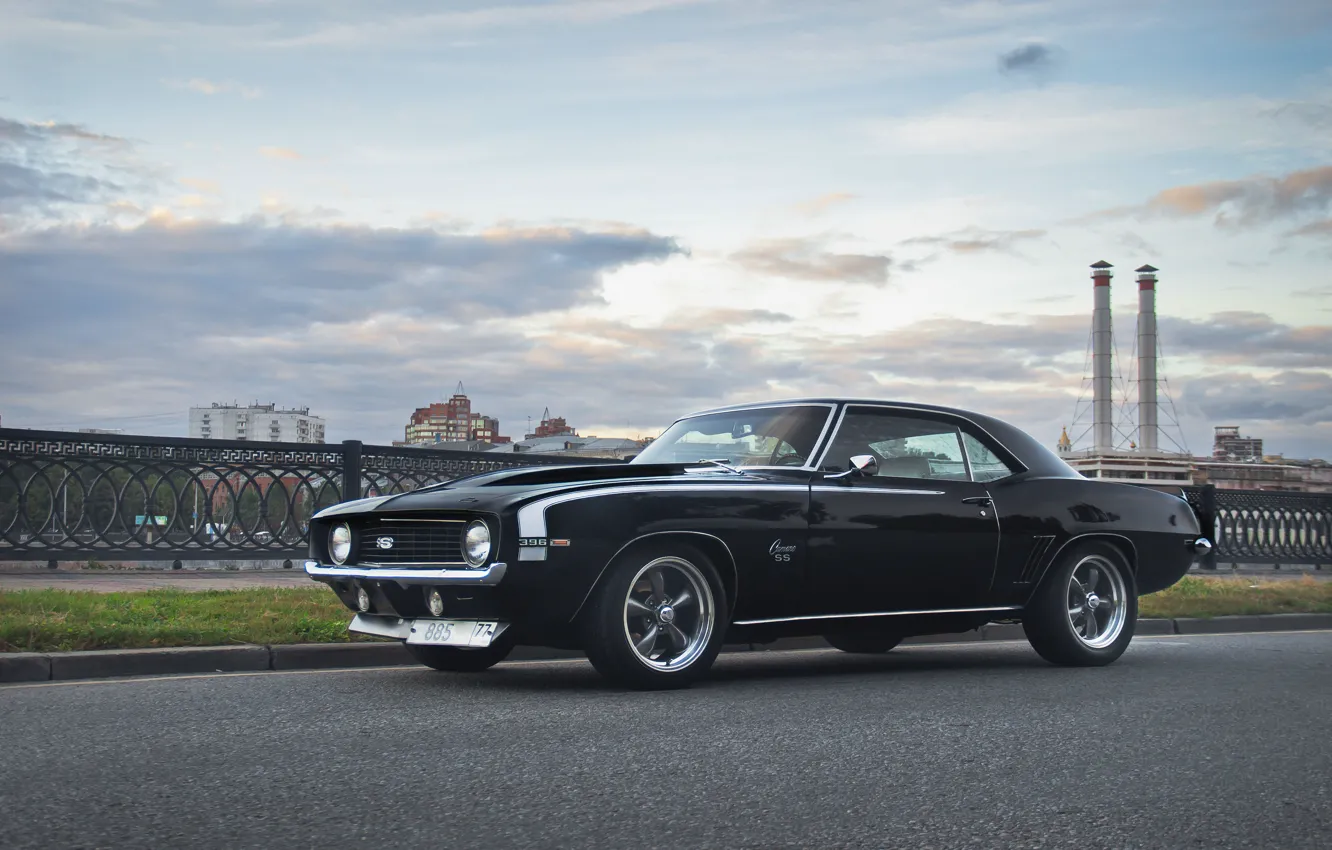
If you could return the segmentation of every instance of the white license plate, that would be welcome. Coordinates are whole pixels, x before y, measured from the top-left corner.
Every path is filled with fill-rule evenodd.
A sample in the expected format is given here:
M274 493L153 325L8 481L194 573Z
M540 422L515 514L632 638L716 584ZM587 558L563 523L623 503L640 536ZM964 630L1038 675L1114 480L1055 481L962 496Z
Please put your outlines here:
M499 624L495 621L428 619L416 619L412 623L406 642L410 644L438 645L472 647L488 647L497 633Z

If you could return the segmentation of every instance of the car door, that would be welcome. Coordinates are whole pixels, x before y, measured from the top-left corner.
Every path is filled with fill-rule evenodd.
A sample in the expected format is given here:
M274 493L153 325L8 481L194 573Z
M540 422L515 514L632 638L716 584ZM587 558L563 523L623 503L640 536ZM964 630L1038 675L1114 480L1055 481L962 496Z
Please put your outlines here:
M948 417L889 407L849 404L821 464L826 476L812 485L809 542L810 597L822 614L947 610L983 607L992 581L999 537L998 525L985 484L972 480L958 425ZM837 477L834 469L846 470L850 457L872 455L879 466L873 475L848 474Z

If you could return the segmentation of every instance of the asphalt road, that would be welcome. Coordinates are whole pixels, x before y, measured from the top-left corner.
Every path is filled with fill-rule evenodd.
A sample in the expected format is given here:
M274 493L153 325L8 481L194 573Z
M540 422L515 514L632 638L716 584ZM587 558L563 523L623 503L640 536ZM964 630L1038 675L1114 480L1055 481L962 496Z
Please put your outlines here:
M416 669L205 676L129 681L5 686L0 696L0 847L198 847L567 848L1198 847L1326 848L1332 840L1332 632L1138 639L1116 666L1093 670L1054 669L1020 643L908 646L882 657L860 658L827 651L742 654L722 658L711 681L681 693L626 693L608 689L582 661L504 665L488 673L462 677Z

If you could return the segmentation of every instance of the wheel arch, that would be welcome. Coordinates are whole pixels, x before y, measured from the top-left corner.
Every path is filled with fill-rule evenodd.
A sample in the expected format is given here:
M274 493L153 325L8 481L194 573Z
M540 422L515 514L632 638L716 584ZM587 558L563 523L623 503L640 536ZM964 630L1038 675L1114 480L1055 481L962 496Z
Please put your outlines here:
M1032 588L1028 601L1035 596L1045 584L1054 567L1069 549L1079 544L1090 542L1100 542L1108 544L1117 550L1124 559L1136 585L1138 569L1138 556L1136 546L1130 538L1125 535L1108 532L1089 532L1075 535L1062 543L1052 557L1048 559L1039 581Z
M588 600L603 580L610 567L618 558L638 548L659 543L672 537L679 538L703 552L716 566L727 600L727 621L735 610L738 587L738 569L733 555L729 547L720 537L705 532L682 530L646 533L627 541L606 561L589 587L571 618L571 622L578 619L586 607Z

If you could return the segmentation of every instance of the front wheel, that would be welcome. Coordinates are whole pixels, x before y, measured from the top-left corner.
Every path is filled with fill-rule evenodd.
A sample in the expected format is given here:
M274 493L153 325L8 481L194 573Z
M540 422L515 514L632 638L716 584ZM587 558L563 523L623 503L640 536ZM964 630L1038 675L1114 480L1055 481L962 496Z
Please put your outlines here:
M1030 643L1041 656L1052 663L1070 666L1099 666L1111 663L1125 651L1135 632L1138 606L1134 577L1120 551L1107 543L1088 543L1075 546L1056 563L1024 611L1023 627Z
M487 647L481 648L463 648L444 646L406 644L407 651L416 661L435 670L453 672L478 672L486 670L504 660L513 649L513 645L507 641L500 640Z
M590 661L600 673L621 685L644 690L686 687L708 671L721 647L727 610L724 590L713 564L699 551L681 543L664 547L642 548L618 559L608 569L594 591L582 619L583 644Z

